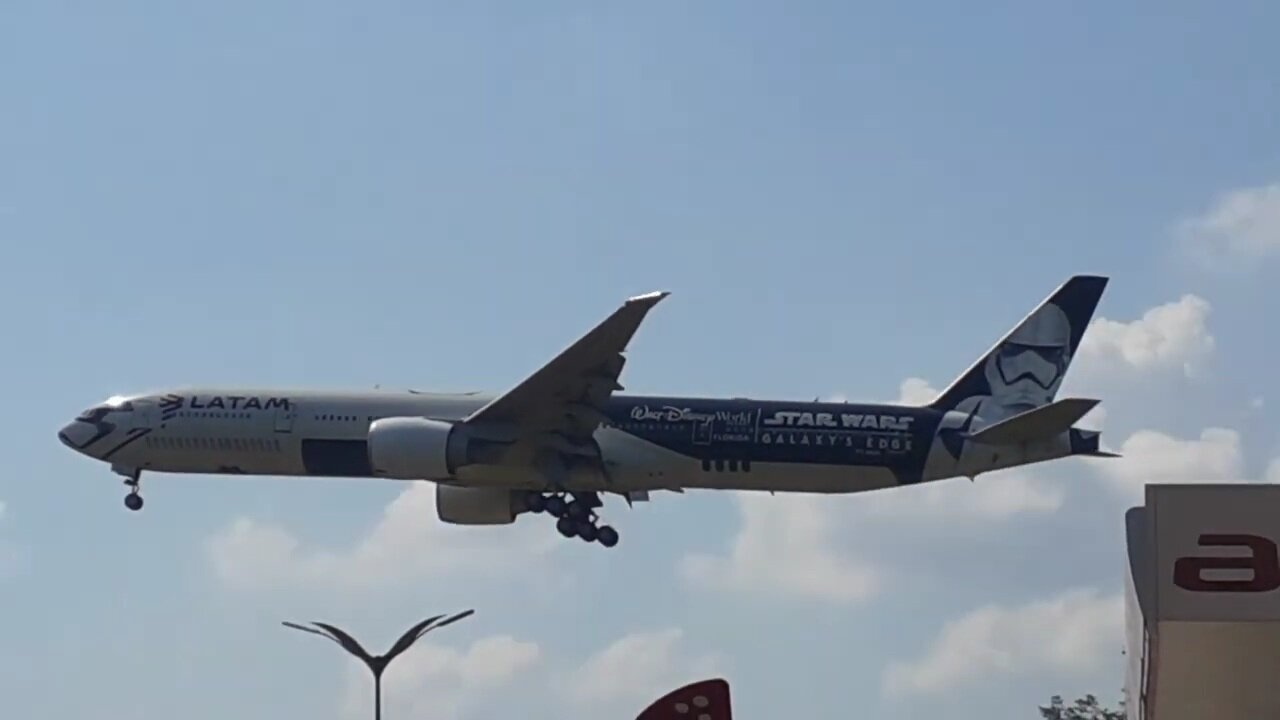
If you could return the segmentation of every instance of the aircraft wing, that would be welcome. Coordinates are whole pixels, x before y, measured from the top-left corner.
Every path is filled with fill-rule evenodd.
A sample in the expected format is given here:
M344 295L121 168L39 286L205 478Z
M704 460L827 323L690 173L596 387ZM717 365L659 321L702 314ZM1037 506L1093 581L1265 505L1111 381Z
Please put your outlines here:
M532 436L557 437L562 451L595 454L593 434L603 418L603 407L614 391L623 389L618 380L626 361L623 355L628 344L649 311L670 293L662 291L629 298L608 317L545 365L514 387L477 410L465 419L466 424L498 431L511 440L526 439Z

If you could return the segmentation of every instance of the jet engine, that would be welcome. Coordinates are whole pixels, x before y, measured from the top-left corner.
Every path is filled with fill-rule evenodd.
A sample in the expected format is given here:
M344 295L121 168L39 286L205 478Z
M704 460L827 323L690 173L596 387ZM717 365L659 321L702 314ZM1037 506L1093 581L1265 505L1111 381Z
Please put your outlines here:
M438 484L436 488L437 511L439 519L452 524L469 525L491 525L512 523L518 514L525 511L522 501L523 493L504 488L476 487L461 487Z
M468 440L461 428L452 423L417 417L393 417L378 419L371 424L368 435L368 448L369 460L375 475L395 479L443 480L450 478L459 466L468 463Z

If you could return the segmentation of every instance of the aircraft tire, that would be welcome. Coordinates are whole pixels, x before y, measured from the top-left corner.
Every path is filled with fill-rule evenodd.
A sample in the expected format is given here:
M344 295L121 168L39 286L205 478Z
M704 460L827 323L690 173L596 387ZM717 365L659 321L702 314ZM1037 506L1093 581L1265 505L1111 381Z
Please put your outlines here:
M143 498L139 495L135 493L130 493L125 498L124 503L127 508L133 511L141 510L144 504Z
M565 502L562 497L554 496L546 499L544 506L547 512L552 515L558 517L563 517L565 513Z
M597 541L606 548L611 548L617 545L619 540L619 536L616 530L610 526L607 525L599 527L596 534Z
M576 534L577 528L572 520L566 517L562 517L558 521L556 526L558 531L563 537L570 538L574 537Z

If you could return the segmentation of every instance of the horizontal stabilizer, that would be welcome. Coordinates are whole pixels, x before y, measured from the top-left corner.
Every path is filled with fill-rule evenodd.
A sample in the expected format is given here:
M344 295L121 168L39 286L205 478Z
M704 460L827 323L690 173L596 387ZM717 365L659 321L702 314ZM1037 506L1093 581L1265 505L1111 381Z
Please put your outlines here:
M971 441L989 445L1009 445L1048 439L1069 430L1071 426L1101 402L1095 399L1067 398L1034 409L996 423L968 436Z

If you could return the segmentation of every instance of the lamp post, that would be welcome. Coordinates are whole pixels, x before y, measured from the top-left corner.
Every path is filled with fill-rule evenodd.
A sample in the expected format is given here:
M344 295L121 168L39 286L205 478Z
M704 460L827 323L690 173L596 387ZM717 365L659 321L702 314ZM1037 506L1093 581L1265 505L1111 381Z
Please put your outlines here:
M284 626L328 638L337 643L348 652L361 660L369 669L374 677L375 689L375 720L381 720L381 678L383 673L394 658L404 652L423 636L429 632L461 620L473 614L475 610L469 610L442 620L446 615L439 615L425 620L413 626L398 639L387 653L380 655L370 655L352 636L336 627L325 623L313 622L311 627L289 622L283 622Z

